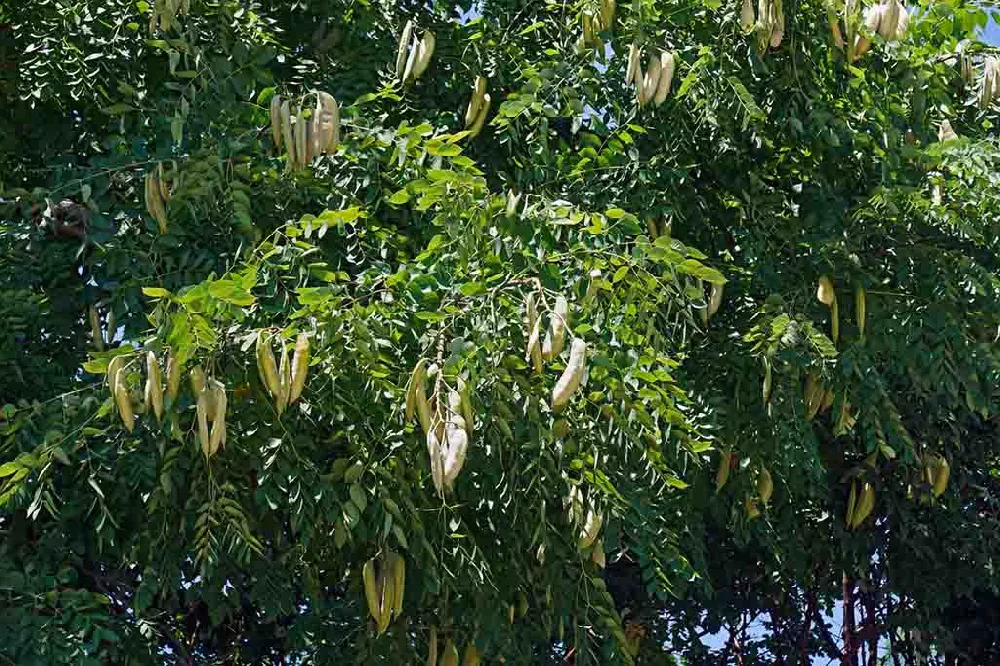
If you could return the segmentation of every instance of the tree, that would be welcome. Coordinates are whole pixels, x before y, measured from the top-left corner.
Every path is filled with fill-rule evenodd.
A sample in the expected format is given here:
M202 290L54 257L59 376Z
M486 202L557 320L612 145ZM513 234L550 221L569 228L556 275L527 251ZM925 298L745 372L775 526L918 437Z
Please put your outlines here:
M974 35L988 20L982 5L956 0L908 8L794 3L743 7L709 2L604 4L512 3L77 2L40 1L0 10L4 113L0 294L0 531L0 654L13 663L414 663L434 649L509 663L806 663L818 655L855 663L991 662L1000 637L983 625L995 612L997 351L997 143L991 138L996 61ZM291 401L281 383L308 340L309 358L301 398ZM318 124L323 90L338 101L339 144ZM582 361L582 385L560 405L561 377ZM276 96L297 120L276 136L270 113ZM625 81L633 43L647 87ZM391 607L397 562L406 568L400 611ZM452 456L444 483L437 452Z

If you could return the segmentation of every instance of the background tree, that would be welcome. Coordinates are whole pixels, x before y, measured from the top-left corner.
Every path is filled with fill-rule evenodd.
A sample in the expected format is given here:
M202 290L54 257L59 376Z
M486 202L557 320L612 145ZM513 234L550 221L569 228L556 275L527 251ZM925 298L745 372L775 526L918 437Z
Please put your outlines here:
M0 10L0 90L5 131L0 139L0 405L0 652L10 663L414 663L454 645L506 663L808 663L817 656L858 663L989 663L996 655L997 436L997 160L991 50L973 37L988 21L982 4L956 1L913 4L906 32L862 27L878 8L805 2L747 8L730 3L622 2L611 21L607 3L138 2L41 0ZM436 490L423 425L404 414L419 360L434 368L424 386L446 420L449 391L465 385L469 447L453 490ZM319 90L340 102L340 146L297 168L272 138L270 108L276 94L308 118ZM310 340L311 360L302 397L282 411L258 370L258 339L289 354L302 333ZM406 562L403 607L382 633L370 615L363 582L364 564L394 552ZM196 366L226 393L226 446L205 455L200 438ZM641 100L626 77L631 43L643 49L642 68L670 53L676 68L666 100ZM544 338L561 296L569 304L565 350L534 368L525 302L536 302ZM398 39L408 21L437 42L426 72L400 81ZM161 419L144 404L148 352L184 376ZM550 398L577 338L587 343L584 385L561 410ZM464 117L479 75L492 101L480 133L469 132ZM162 212L149 202L153 176L169 195ZM594 543L581 539L590 512L603 518Z

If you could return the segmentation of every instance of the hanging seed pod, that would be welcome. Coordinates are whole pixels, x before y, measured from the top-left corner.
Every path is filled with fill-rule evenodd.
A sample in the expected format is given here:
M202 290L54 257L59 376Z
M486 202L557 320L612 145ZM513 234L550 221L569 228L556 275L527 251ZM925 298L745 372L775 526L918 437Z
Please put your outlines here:
M655 56L650 58L645 75L642 79L642 84L638 91L638 99L640 108L653 99L656 93L661 73L661 60Z
M740 25L744 32L748 33L753 30L756 19L752 0L743 0L740 15Z
M759 517L761 513L758 504L757 498L747 496L744 501L744 506L749 520L753 520Z
M641 59L641 50L637 43L634 42L630 45L625 80L625 87L632 85L634 81L637 85L641 83L640 65Z
M467 435L471 438L474 428L474 415L471 404L468 388L466 382L459 377L457 381L458 387L458 392L460 397L461 413Z
M758 497L759 497L762 504L766 505L768 504L773 492L773 480L769 471L765 468L761 468L760 475L758 479L757 490Z
M940 497L945 491L947 487L950 475L950 466L946 458L942 456L938 456L938 463L934 478L932 493L935 498Z
M372 618L377 622L380 616L381 612L375 568L375 559L373 558L365 562L363 566L363 583L368 610Z
M190 372L190 379L192 391L196 397L203 391L206 385L206 381L203 369L200 365L196 365Z
M158 184L160 197L164 203L169 202L171 195L170 189L166 180L166 174L163 167L163 163L161 161L157 166L156 180Z
M823 276L819 279L817 291L817 299L822 303L830 307L835 301L836 297L832 282L827 276Z
M947 142L958 138L957 134L954 130L949 120L945 119L940 124L938 130L938 138L939 142Z
M389 573L393 579L393 594L391 604L393 614L397 617L401 615L404 598L406 566L404 558L395 552L390 551L387 558Z
M470 643L466 648L463 659L462 666L480 666L481 660L478 650L475 645Z
M567 322L569 309L568 302L566 298L561 295L557 297L553 311L550 316L549 329L546 334L542 347L542 355L544 359L549 360L553 359L561 353L564 346L565 330Z
M484 125L491 106L491 97L489 93L486 93L483 98L482 106L476 119L469 131L469 138L473 138L479 135Z
M258 333L256 347L256 354L261 381L275 399L279 397L281 391L280 379L276 360L271 346L265 339L265 334L263 330Z
M413 71L416 64L418 49L418 40L414 38L408 52L403 74L402 81L406 82L414 80Z
M732 461L732 451L726 451L721 454L719 463L716 474L716 492L718 493L727 483L730 473Z
M580 385L585 371L586 355L586 343L580 338L575 338L571 344L570 358L564 371L554 387L551 400L552 409L557 410L566 404L578 389Z
M459 666L459 655L458 650L453 640L449 639L446 643L446 645L440 661L440 666Z
M429 65L435 49L436 41L434 34L429 31L425 31L422 38L417 47L417 54L413 72L413 78L418 79L425 72Z
M296 342L292 364L291 384L289 398L289 404L295 403L299 398L304 388L308 371L310 342L309 344L309 335L303 332L298 335Z
M168 408L174 404L179 391L183 361L179 356L175 355L170 351L167 357L166 392L166 396L165 403Z
M134 429L135 423L134 414L130 396L125 381L126 373L124 367L118 366L114 368L112 387L116 405L123 424L127 431L131 433ZM122 357L116 357L117 360Z
M614 30L614 23L616 11L616 0L601 0L600 7L600 25L602 30L610 32Z
M710 287L710 294L707 312L709 317L713 316L720 308L723 294L724 285L712 283Z
M852 528L854 511L856 506L857 498L857 481L852 481L850 489L846 513L845 516L845 524L848 529Z
M103 334L101 327L99 315L95 307L92 304L88 309L88 317L91 330L92 342L93 346L99 351L103 351L104 347Z
M675 57L673 53L663 50L660 54L660 72L657 87L653 97L654 104L659 107L665 100L669 94L675 69Z
M445 428L446 448L443 458L443 479L445 489L451 490L465 462L468 444L468 436L465 430L464 419L452 416L448 421Z
M299 105L297 112L293 129L294 133L296 162L296 168L301 169L306 167L308 163L307 143L307 129L308 123L303 113L302 105Z
M163 406L162 378L160 365L153 351L147 352L147 377L145 387L145 401L147 408L151 407L158 421L162 420Z
M291 121L291 114L289 102L287 100L282 102L280 109L280 114L283 142L285 146L287 154L286 171L294 169L296 165L296 148Z
M473 91L465 116L465 127L469 128L475 123L478 118L485 99L487 83L487 79L482 76L477 76L474 83Z
M407 21L401 34L398 46L395 67L396 77L401 81L405 79L404 72L407 60L408 50L410 46L414 25L412 21Z
M276 399L276 410L279 416L280 416L288 405L289 401L291 386L291 369L289 361L288 350L287 346L282 339L280 342L282 348L280 364L278 369L279 383L279 390Z
M227 426L226 421L227 404L228 400L224 385L213 378L206 390L211 392L211 406L213 410L212 414L208 415L212 423L209 441L209 447L210 455L215 455L220 448L225 443Z
M208 422L209 414L211 410L209 392L206 386L202 383L202 388L196 392L196 411L198 430L198 436L200 447L207 460L212 456L211 441Z
M772 372L770 363L765 362L764 366L765 372L762 387L762 391L763 403L766 405L769 401L771 395L772 385Z
M864 287L859 284L856 289L855 297L856 313L858 327L860 336L863 338L865 333L866 321L866 291Z
M280 95L276 94L271 98L269 110L272 141L277 151L281 149L282 143L282 128L281 109L282 101Z

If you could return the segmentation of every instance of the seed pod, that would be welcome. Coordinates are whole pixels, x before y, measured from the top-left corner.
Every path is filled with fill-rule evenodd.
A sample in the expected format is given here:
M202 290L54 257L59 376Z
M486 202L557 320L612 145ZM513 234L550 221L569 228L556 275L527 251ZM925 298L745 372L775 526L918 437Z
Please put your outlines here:
M378 621L381 613L377 585L375 567L375 562L374 558L365 562L363 566L363 582L368 609L371 616L374 620Z
M710 287L710 294L708 308L708 315L711 317L718 311L721 305L723 294L724 285L712 283Z
M312 121L312 134L313 154L318 156L323 153L334 154L339 146L339 106L335 98L327 92L319 91L317 95L317 102Z
M395 595L395 583L384 561L381 564L377 580L379 592L379 616L376 621L378 633L381 634L386 631L391 621L392 613L392 601Z
M436 625L431 625L429 629L428 644L428 650L426 662L426 666L438 666L438 642Z
M95 307L91 305L88 309L88 317L91 330L92 342L95 348L99 351L103 351L104 348L103 333L101 328L99 315Z
M857 42L855 46L855 58L862 56L868 51L871 45L871 40L870 36L878 32L882 17L883 10L882 5L877 4L871 6L866 10L864 18L864 23L869 35L862 34L857 36Z
M936 498L942 495L945 491L947 487L950 475L950 466L948 462L943 456L938 456L938 463L933 485L933 496Z
M125 370L121 367L115 367L112 379L113 392L119 415L126 430L130 432L134 430L135 423L131 400L125 381Z
M540 319L536 319L527 343L527 353L526 360L531 360L536 374L542 374L543 370L543 364L542 351L540 343Z
M474 85L473 92L465 116L465 127L469 129L477 120L485 98L487 82L486 78L482 76L477 76Z
M640 93L638 98L640 107L652 100L656 94L661 74L662 67L660 59L654 56L650 58L646 73L643 79Z
M475 645L470 643L466 648L463 659L462 666L480 666L481 660L478 650Z
M580 338L575 338L571 344L570 358L564 371L554 387L551 400L552 409L557 410L566 404L578 389L580 385L585 371L586 351L586 343Z
M827 13L828 23L833 41L838 48L843 49L846 43L841 31L839 19L835 10L832 5L828 6Z
M298 106L297 112L293 129L294 134L296 162L295 167L301 169L307 165L307 133L306 135L307 122L303 114L303 110L301 105Z
M785 19L781 0L775 0L772 7L774 7L771 19L771 31L769 41L771 48L779 48L782 42L785 26Z
M282 143L282 130L281 109L282 101L280 95L276 94L271 98L269 111L271 127L271 136L276 149L280 150Z
M161 369L160 365L153 351L147 352L147 378L145 386L145 402L148 408L151 406L158 421L162 419L163 407L163 399Z
M285 146L287 154L286 171L289 171L295 168L296 160L295 142L292 129L290 106L288 100L281 103L280 112L283 142Z
M206 380L203 369L200 365L196 365L190 372L190 379L192 391L196 397L203 391L206 385Z
M817 291L817 299L822 303L830 307L835 302L836 297L833 285L830 279L827 276L823 276L819 279Z
M600 24L602 29L609 32L613 30L616 10L616 0L601 0L600 7Z
M426 432L426 443L430 460L430 464L433 483L438 494L443 495L445 489L444 476L444 451L437 427L433 425Z
M156 180L158 184L160 197L164 203L169 202L171 195L170 189L166 181L166 176L162 162L157 165L157 171Z
M459 666L459 654L456 646L453 640L449 639L446 644L445 648L440 661L440 666Z
M180 357L169 352L167 358L166 389L166 397L165 402L168 408L174 404L179 391L183 361Z
M432 415L431 407L426 395L422 378L416 385L414 396L414 400L421 425L425 433L431 432Z
M837 301L835 300L831 306L831 340L835 345L839 339L839 306Z
M389 552L388 561L390 572L393 578L393 584L394 594L392 600L392 609L395 616L399 617L401 614L405 588L405 575L406 571L405 558L394 552Z
M308 334L303 332L299 334L297 338L292 361L292 367L291 384L289 398L289 404L295 403L301 395L306 379L308 371L310 343Z
M445 435L447 448L444 452L443 467L443 479L445 488L451 490L464 464L468 445L468 436L464 428L464 421L460 416L446 422Z
M288 350L287 346L282 339L280 342L282 349L281 354L281 358L278 370L279 384L278 396L276 398L276 410L279 416L283 413L284 409L288 406L291 387L291 369L289 361Z
M949 120L945 119L940 124L938 130L938 138L939 142L946 142L958 138L957 134L954 130Z
M657 86L653 98L654 104L659 107L665 100L669 94L675 69L675 57L673 53L663 50L660 54L660 72Z
M765 373L762 388L763 403L766 405L769 401L771 395L772 385L772 372L770 363L765 362Z
M629 86L634 82L638 85L641 81L640 69L641 55L641 50L637 43L633 42L630 46L625 79L625 87Z
M405 420L409 421L413 419L417 411L416 392L419 384L421 386L424 381L427 359L421 357L411 373L407 390L405 404Z
M591 557L592 561L601 569L604 569L606 566L606 557L602 546L599 546L593 549Z
M603 516L599 513L595 513L591 508L587 512L586 518L580 532L579 541L578 545L580 550L585 550L594 544L598 537L603 523Z
M749 520L753 520L759 517L761 512L757 504L757 498L747 496L744 501L744 506Z
M476 119L469 131L469 138L474 138L480 133L484 125L491 106L491 97L489 93L486 93L483 98L482 106Z
M768 504L773 492L773 481L770 472L765 468L761 468L761 470L757 486L757 492L761 501L765 506Z
M256 353L260 375L262 382L275 399L279 396L281 390L277 364L271 345L265 339L265 334L263 330L258 333L256 348Z
M422 38L417 47L417 55L413 70L413 78L418 79L425 72L429 65L435 49L436 41L434 34L430 31L425 31Z
M732 459L732 451L726 451L721 454L719 463L716 474L716 492L718 493L724 487L728 480L730 474Z
M404 74L404 70L407 60L407 51L410 46L414 26L412 21L407 21L401 34L398 46L395 67L396 77L401 81L405 79Z
M847 528L850 529L853 524L853 516L857 500L857 481L852 481L848 499L847 510L845 516L845 523Z
M196 413L198 425L198 436L201 449L207 460L212 454L211 445L211 439L209 431L208 420L210 409L209 391L203 384L202 389L196 392L197 399L196 404Z
M858 285L856 289L855 297L856 305L856 314L858 327L860 335L863 339L866 325L866 292L864 286Z
M755 22L755 15L752 0L743 0L740 15L740 25L743 30L748 33L753 29Z
M898 40L905 38L909 26L910 16L905 6L899 0L895 0L899 10L899 15L893 39Z
M553 311L550 316L549 329L546 334L544 342L542 346L542 355L545 359L550 360L558 356L562 351L564 347L565 330L568 318L569 308L567 299L561 295L557 297Z
M823 394L820 407L820 411L824 412L829 409L832 405L834 401L834 394L831 389L827 389Z
M211 405L213 410L211 416L212 426L210 436L210 455L214 455L224 443L226 430L227 395L223 384L217 380L213 379L210 382L210 387L205 390L212 392Z
M458 386L458 392L460 397L461 413L464 423L467 435L471 438L474 428L474 414L472 410L468 388L464 379L458 378L457 382Z
M414 81L413 72L416 63L419 43L417 39L413 38L406 61L402 78L402 82Z
M894 38L898 24L900 8L895 0L887 0L881 3L882 10L878 28L878 32L884 39L889 40Z
M855 510L852 519L852 524L855 528L861 525L870 514L874 506L874 489L871 484L866 482L857 500Z

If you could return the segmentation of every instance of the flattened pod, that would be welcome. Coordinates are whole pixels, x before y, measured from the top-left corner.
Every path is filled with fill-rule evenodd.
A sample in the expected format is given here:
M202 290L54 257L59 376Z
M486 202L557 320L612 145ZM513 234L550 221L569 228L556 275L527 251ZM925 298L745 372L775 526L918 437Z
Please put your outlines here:
M882 13L878 27L878 32L884 39L889 40L894 38L895 36L899 18L899 7L896 0L890 0L882 4Z
M852 480L845 517L845 525L849 530L853 524L853 515L857 500L857 482Z
M600 4L600 21L601 29L607 31L613 30L616 10L616 0L603 0Z
M113 388L115 401L124 427L130 432L134 431L135 420L130 397L124 379L125 370L119 367L114 374L114 381Z
M289 400L291 385L291 373L287 345L281 340L282 352L278 373L279 377L279 393L276 403L276 408L279 416L289 404Z
M856 301L856 316L860 335L863 337L865 332L866 322L866 291L864 287L859 285L856 289L855 299Z
M745 32L749 32L753 29L755 22L755 15L752 0L743 0L740 15L740 26Z
M145 387L145 399L147 406L152 408L157 420L161 420L163 411L163 400L161 368L159 363L154 353L150 350L147 354L147 377Z
M566 404L579 387L584 374L586 357L586 344L581 338L577 338L572 341L569 361L562 375L557 382L553 390L551 403L552 409L557 409Z
M603 547L599 546L592 551L592 560L599 568L604 569L606 565L606 557L604 552Z
M404 599L406 566L404 558L396 553L391 553L389 560L390 568L394 583L394 592L392 602L392 609L395 616L400 616Z
M280 150L282 143L282 130L281 109L282 101L280 96L276 94L271 99L269 112L270 116L272 140L276 149Z
M933 494L935 498L943 494L947 487L950 474L950 466L947 460L942 455L939 459L938 468L935 477L933 487Z
M488 93L483 96L483 103L478 115L474 123L470 129L470 138L477 136L481 131L484 125L491 106L491 97Z
M88 309L88 315L89 323L91 328L92 342L95 348L99 351L103 351L104 347L103 334L101 329L100 320L97 310L92 305Z
M822 303L828 306L832 305L836 299L836 297L833 285L830 279L825 276L823 276L819 279L817 291L817 299Z
M657 91L662 71L660 59L654 56L650 58L645 77L643 79L641 95L639 99L640 105L644 105L653 99Z
M438 647L437 630L436 625L431 625L429 630L428 645L428 653L426 662L426 666L438 666Z
M407 60L407 49L409 48L414 27L413 21L407 21L401 34L398 46L395 66L395 70L397 78L403 79L404 70Z
M471 404L468 388L465 381L459 378L458 383L458 387L461 403L461 411L465 426L466 433L471 437L473 433L474 425L474 415Z
M409 51L408 57L407 57L403 74L402 79L403 82L414 80L413 71L416 64L419 43L414 39L413 44Z
M603 517L600 513L596 513L591 508L588 512L582 528L579 539L579 545L580 549L586 549L593 545L599 535L603 522Z
M292 363L292 372L291 385L289 397L289 404L296 402L300 396L304 387L308 371L310 342L308 334L303 332L298 335L296 342Z
M418 53L414 68L413 75L414 79L418 78L425 72L429 65L435 49L436 41L434 34L429 31L425 31L421 40L418 45Z
M212 426L210 434L210 454L214 455L219 449L224 442L226 429L227 395L223 384L213 379L211 389L205 389L212 391L212 405L213 410L212 419Z
M653 99L654 103L658 106L664 102L670 91L676 63L674 54L664 50L660 55L660 74L656 90Z
M542 352L540 342L540 319L536 319L527 343L527 356L526 360L531 360L536 374L541 374L543 371L543 365Z
M280 113L283 141L286 148L287 156L286 171L295 168L296 159L295 146L295 142L292 131L290 106L288 101L283 101L280 108Z
M167 356L166 396L166 403L168 407L172 406L178 394L181 380L182 360L171 352Z
M446 644L443 655L441 657L440 666L459 666L459 654L456 646L453 640L449 639Z
M333 155L339 142L339 107L334 97L327 92L319 91L317 95L317 102L312 121L312 138L314 155L319 155L325 152Z
M768 504L773 492L773 481L770 473L766 468L762 468L760 474L758 481L757 490L759 498L764 505Z
M371 616L374 620L378 621L380 614L380 606L376 581L375 567L375 563L374 559L369 559L363 566L363 582L366 598L367 605Z
M464 425L452 421L447 424L446 429L447 450L444 455L444 486L450 490L464 465L468 444L468 437L464 429Z
M166 182L166 176L162 162L157 165L157 171L156 180L159 187L159 192L163 202L168 202L171 197L170 189Z
M431 427L426 434L426 441L430 462L433 483L436 491L440 494L444 492L444 454L441 441L438 435L437 428Z
M894 39L899 40L904 38L908 30L910 20L910 16L905 6L901 3L899 3L899 17L894 37Z
M720 308L723 295L724 285L722 284L717 284L713 283L710 287L710 294L708 308L708 315L713 316Z
M486 93L487 79L482 76L477 76L475 81L472 95L465 116L465 127L468 128L474 124L479 115Z
M634 42L630 45L625 80L625 86L630 85L636 77L639 70L640 52L638 45Z
M203 369L199 364L190 371L190 380L193 393L197 397L206 386L206 380Z
M730 473L732 454L731 450L721 453L719 464L716 475L716 492L719 492L724 487L728 480Z
M427 364L427 359L421 357L412 371L407 389L405 404L405 420L409 421L413 419L416 413L417 406L416 399L416 394L417 386L423 383Z
M209 404L208 390L203 387L197 394L196 410L198 425L198 436L201 449L206 458L210 458L212 453L211 448L211 441L208 424Z
M765 363L765 374L762 386L762 392L763 402L767 404L771 395L772 385L772 372L770 363Z
M307 136L306 131L307 123L300 104L297 111L296 120L294 126L294 132L296 163L297 168L305 168L307 160Z
M384 633L390 624L391 619L392 605L391 603L395 593L394 583L392 577L387 570L388 568L384 561L380 568L378 579L380 606L379 617L377 620L377 627L379 634Z
M569 308L567 299L562 296L558 296L552 313L550 316L550 321L549 330L546 335L542 348L542 354L544 358L550 360L560 354L564 347L565 328L568 316Z
M280 393L280 379L278 373L277 363L271 346L265 339L265 335L264 331L260 331L257 338L256 353L262 382L274 398L277 398Z

